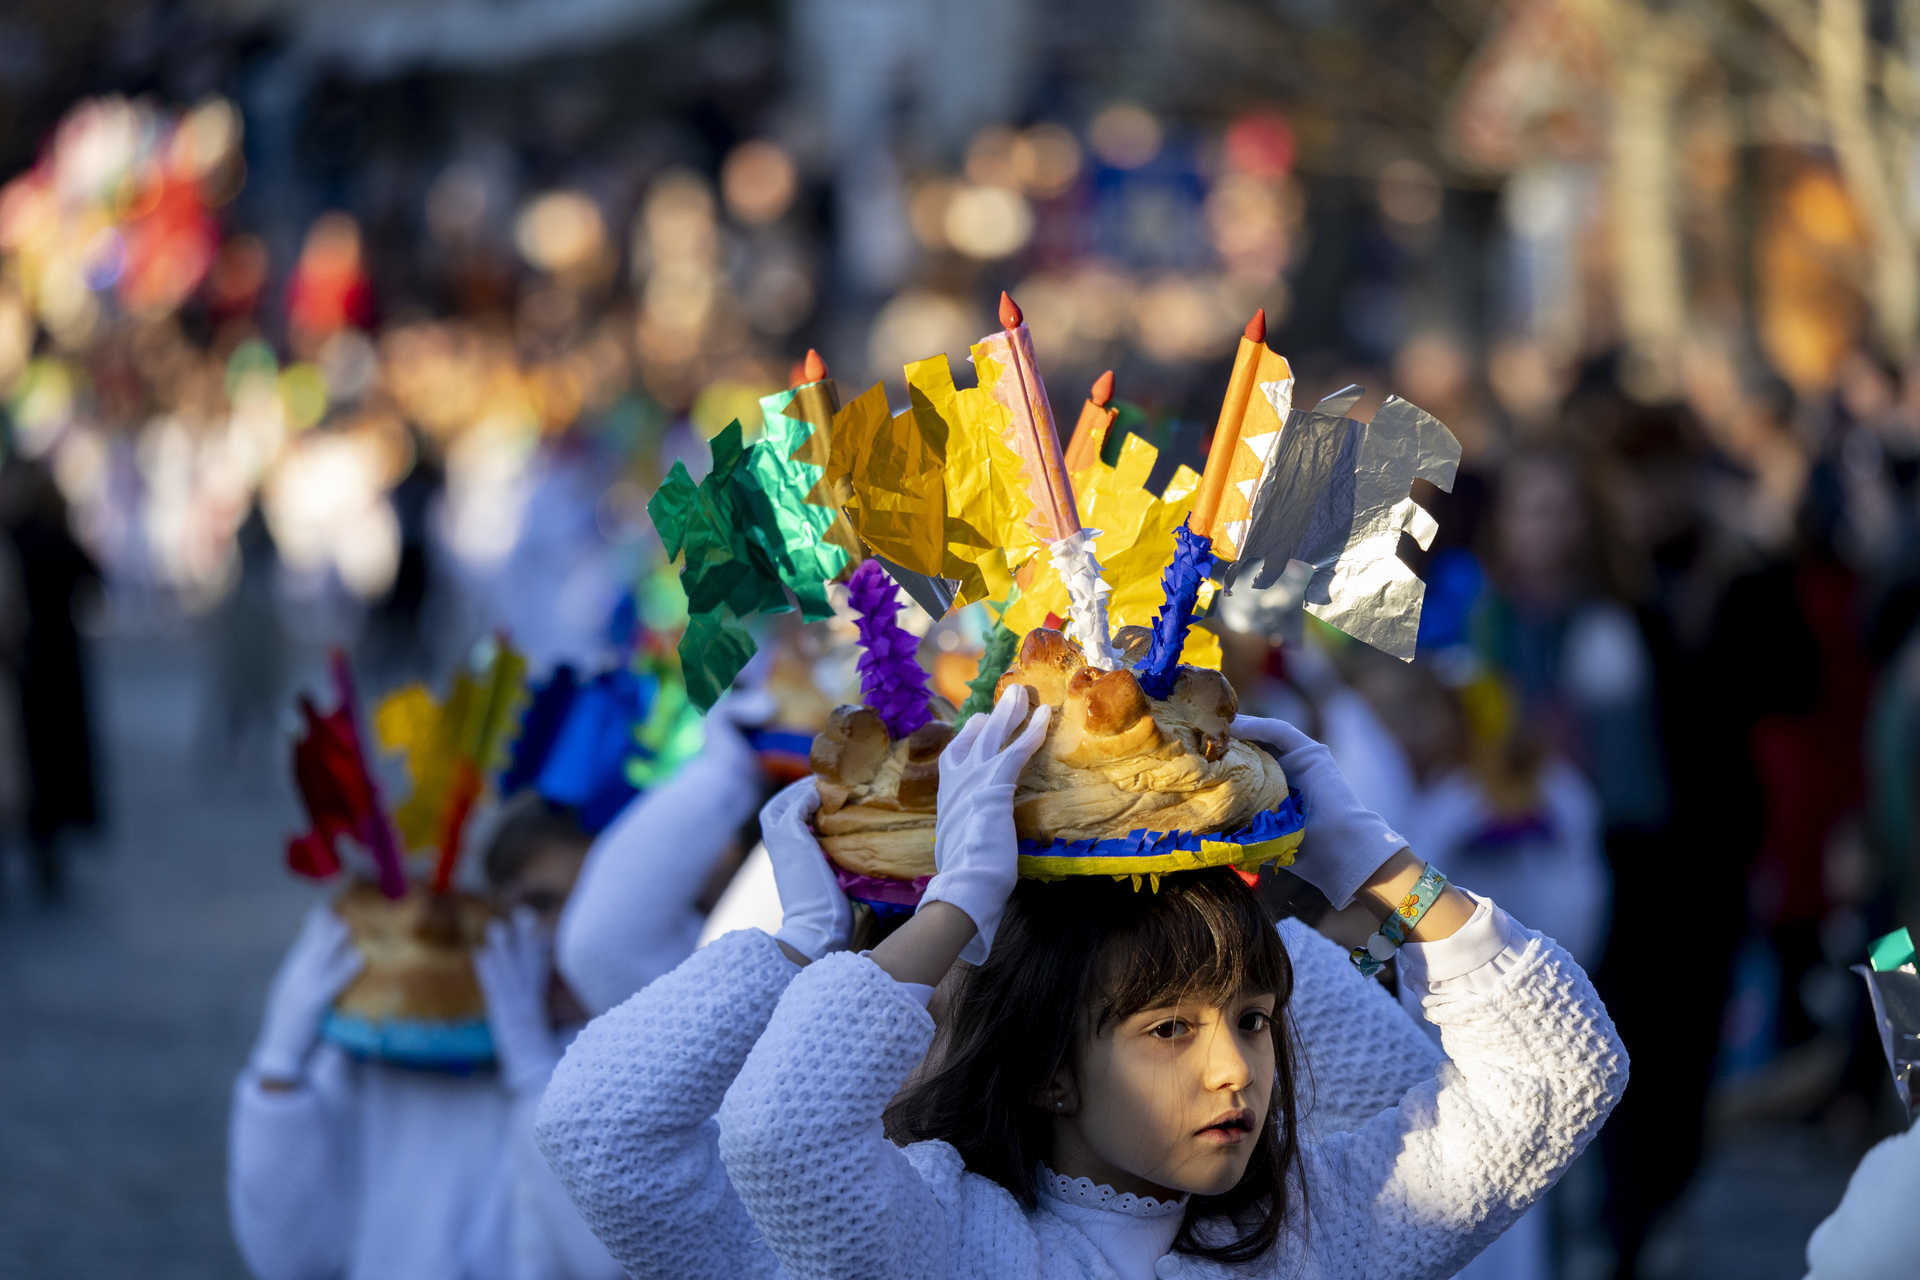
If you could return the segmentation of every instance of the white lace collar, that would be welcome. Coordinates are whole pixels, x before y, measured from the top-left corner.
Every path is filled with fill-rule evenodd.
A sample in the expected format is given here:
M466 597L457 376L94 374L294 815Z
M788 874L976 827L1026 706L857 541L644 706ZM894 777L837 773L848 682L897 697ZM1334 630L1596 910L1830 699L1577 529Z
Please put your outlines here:
M1070 1178L1041 1165L1038 1171L1038 1190L1042 1196L1061 1203L1111 1212L1134 1218L1151 1219L1168 1217L1184 1211L1188 1198L1184 1196L1171 1200L1162 1200L1149 1196L1118 1192L1110 1186L1096 1183L1086 1177Z

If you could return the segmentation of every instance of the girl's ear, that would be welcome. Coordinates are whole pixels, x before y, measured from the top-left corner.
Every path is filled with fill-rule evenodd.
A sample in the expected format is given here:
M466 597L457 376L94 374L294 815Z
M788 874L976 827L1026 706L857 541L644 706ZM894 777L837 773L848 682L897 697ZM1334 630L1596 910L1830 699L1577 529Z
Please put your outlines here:
M1078 1110L1077 1090L1068 1067L1062 1066L1043 1088L1038 1089L1030 1099L1031 1104L1044 1112L1055 1115L1070 1115Z

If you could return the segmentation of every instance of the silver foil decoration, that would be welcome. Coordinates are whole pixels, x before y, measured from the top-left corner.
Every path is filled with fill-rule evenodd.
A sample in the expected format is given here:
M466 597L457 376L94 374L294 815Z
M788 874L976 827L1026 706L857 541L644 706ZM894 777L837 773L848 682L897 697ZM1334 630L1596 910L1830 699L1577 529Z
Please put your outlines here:
M946 615L956 597L960 584L952 580L924 575L901 566L882 556L872 556L899 586L936 622Z
M1402 399L1391 396L1366 424L1343 415L1359 399L1360 389L1350 386L1324 399L1314 410L1292 412L1253 506L1254 514L1239 557L1226 572L1227 597L1217 603L1215 613L1225 619L1243 608L1232 600L1242 592L1266 593L1281 583L1292 560L1312 566L1303 594L1305 610L1349 635L1407 662L1413 658L1426 586L1397 555L1400 533L1408 532L1423 549L1430 545L1438 524L1408 493L1416 477L1450 491L1460 461L1460 444L1437 418ZM1252 616L1270 615L1285 597L1268 597L1268 606L1244 610Z

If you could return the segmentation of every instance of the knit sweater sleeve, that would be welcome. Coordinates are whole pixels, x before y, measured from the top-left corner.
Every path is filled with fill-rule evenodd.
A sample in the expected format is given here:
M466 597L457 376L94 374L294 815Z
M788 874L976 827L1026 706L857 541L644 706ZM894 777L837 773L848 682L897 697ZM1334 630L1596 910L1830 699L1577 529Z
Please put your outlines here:
M721 1151L734 1186L792 1280L886 1278L890 1280L935 1280L946 1275L953 1254L948 1218L956 1212L957 1160L945 1178L922 1177L927 1161L916 1161L884 1136L880 1121L886 1105L930 1046L935 1024L919 1000L864 956L839 952L808 967L790 987L721 1107ZM1008 1225L1022 1231L1017 1212Z
M344 1275L354 1234L353 1136L350 1101L332 1086L340 1083L338 1071L317 1080L312 1070L296 1089L268 1092L250 1070L235 1082L230 1113L228 1183L229 1208L236 1244L251 1273L262 1280L317 1280Z
M635 1277L769 1277L777 1266L734 1192L719 1158L716 1110L796 970L770 937L745 930L717 940L579 1032L552 1076L534 1123L536 1141L583 1217L619 1264Z
M1300 921L1291 919L1281 922L1280 933L1292 963L1295 984L1287 1008L1295 1032L1297 1087L1302 1134L1309 1137L1356 1129L1373 1116L1397 1104L1406 1092L1431 1076L1445 1056L1419 1024L1410 1018L1381 984L1360 974L1341 945Z
M1329 1133L1302 1146L1311 1222L1307 1246L1335 1274L1413 1279L1451 1277L1554 1184L1597 1132L1626 1086L1627 1054L1585 973L1555 942L1516 924L1484 898L1455 938L1400 949L1400 978L1415 989L1427 1021L1438 1027L1447 1060L1399 1101L1352 1132Z
M619 1280L623 1270L595 1235L572 1202L565 1186L539 1151L533 1131L540 1095L515 1098L510 1114L507 1152L514 1275L525 1280L541 1280L562 1275L573 1280Z

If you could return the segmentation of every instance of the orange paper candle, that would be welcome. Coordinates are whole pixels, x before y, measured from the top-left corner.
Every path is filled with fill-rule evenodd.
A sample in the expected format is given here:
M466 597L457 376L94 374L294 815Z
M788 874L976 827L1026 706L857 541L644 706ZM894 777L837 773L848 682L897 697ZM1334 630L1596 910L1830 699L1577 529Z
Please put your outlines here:
M1079 531L1080 525L1055 423L1033 350L1031 336L1018 305L1003 290L999 310L1002 330L975 343L974 354L982 385L1009 412L1005 438L1023 462L1028 495L1034 509L1033 528L1042 539L1050 542Z
M1266 317L1263 309L1257 311L1243 331L1195 501L1189 528L1212 539L1214 552L1225 560L1237 558L1247 527L1254 493L1278 443L1291 401L1293 379L1289 363L1265 346Z
M1108 432L1117 416L1117 410L1110 407L1115 382L1113 370L1107 370L1092 385L1088 399L1084 402L1072 436L1064 456L1064 463L1070 479L1098 462Z

